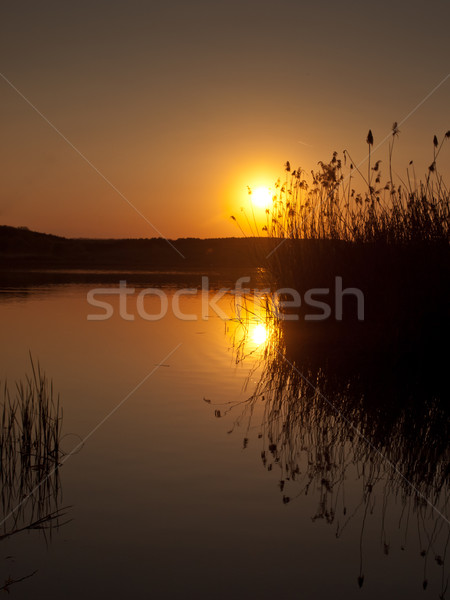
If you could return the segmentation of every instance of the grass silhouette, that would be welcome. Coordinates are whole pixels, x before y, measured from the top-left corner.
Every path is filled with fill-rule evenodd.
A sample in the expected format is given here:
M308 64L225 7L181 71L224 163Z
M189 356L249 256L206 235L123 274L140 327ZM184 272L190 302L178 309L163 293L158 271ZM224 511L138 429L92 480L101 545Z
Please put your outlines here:
M58 506L60 493L59 466L62 455L60 446L62 414L59 398L54 398L52 383L30 357L31 363L31 375L17 383L13 394L5 382L3 392L3 400L0 406L0 462L1 503L3 518L1 540L25 529L47 529L57 523L60 512Z
M262 229L271 237L294 240L303 239L364 242L383 242L389 244L406 244L430 242L448 242L450 217L449 206L449 192L438 170L437 160L444 144L450 136L450 131L446 132L439 144L436 135L433 141L433 160L424 181L416 182L412 160L407 170L407 180L396 182L393 175L393 149L399 130L394 122L389 149L389 180L382 183L381 159L372 166L371 149L373 145L373 136L371 130L367 136L368 152L368 172L365 176L352 159L348 151L344 150L342 160L335 151L329 163L319 162L320 169L311 172L310 178L302 168L292 170L289 161L285 166L285 180L276 182L271 208L266 210L266 223ZM361 190L357 192L358 178Z
M353 346L356 353L369 346L378 349L393 345L403 349L406 344L435 346L449 333L450 267L449 225L450 221L449 191L439 171L438 158L450 135L448 130L440 141L434 136L432 147L432 161L423 180L417 182L413 164L408 165L406 181L395 180L393 173L393 154L399 130L394 122L388 153L389 180L384 181L381 170L382 160L373 161L373 133L367 135L368 161L366 173L353 161L349 152L344 151L342 160L335 151L329 163L319 162L319 168L308 175L300 168L292 170L290 162L285 163L284 181L277 180L271 206L266 210L264 226L253 220L251 234L257 230L260 237L266 236L272 243L272 250L259 260L266 268L267 283L274 288L294 288L303 297L308 290L319 288L329 291L330 306L335 302L334 290L336 277L341 277L344 288L351 287L362 291L365 301L364 323L357 323L352 299L344 299L343 323L337 323L332 314L325 322L303 323L303 337L324 350L339 345ZM301 306L297 311L299 319L303 320L310 307Z

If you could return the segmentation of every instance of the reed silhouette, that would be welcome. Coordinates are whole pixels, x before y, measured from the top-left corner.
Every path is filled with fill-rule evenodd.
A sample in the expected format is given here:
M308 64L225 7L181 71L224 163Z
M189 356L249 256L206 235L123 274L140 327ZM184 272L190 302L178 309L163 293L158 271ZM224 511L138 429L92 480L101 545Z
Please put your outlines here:
M285 166L285 178L276 183L272 206L266 210L265 226L253 222L260 234L278 244L260 262L266 266L266 283L274 288L293 288L303 298L308 291L316 289L328 290L327 304L335 308L338 293L335 285L336 277L341 278L343 288L356 288L362 292L364 299L364 317L360 320L352 297L344 297L342 319L333 311L325 320L309 321L304 317L314 311L303 303L294 313L302 323L302 351L308 360L314 353L337 360L344 355L348 361L371 362L385 355L395 357L393 366L399 364L407 380L413 380L416 368L426 368L430 349L445 343L450 333L450 217L449 190L439 172L438 158L450 135L448 130L439 141L434 135L428 171L422 181L417 180L412 161L407 169L405 181L394 176L393 159L394 147L399 134L398 124L393 123L387 158L389 180L383 181L381 170L382 160L373 161L374 134L369 130L366 141L368 145L367 174L363 173L346 150L341 160L335 152L329 163L320 162L318 169L309 176L300 168L293 170L289 161ZM444 370L441 353L432 353L433 357ZM423 356L414 364L421 347Z
M61 490L59 470L62 453L60 445L62 420L62 411L59 399L54 397L53 386L39 366L30 356L32 374L17 383L12 393L7 384L3 385L3 400L0 407L1 413L0 443L1 527L0 541L25 531L39 530L47 540L53 529L65 524L68 507L61 507ZM18 578L8 576L0 590L8 591L12 585L34 575L37 571Z
M272 207L266 210L266 222L262 229L269 237L295 240L302 239L365 242L383 242L388 244L424 242L448 242L450 213L449 208L449 191L439 172L437 160L444 144L450 136L450 130L445 133L440 144L434 135L432 162L423 181L417 181L412 160L406 171L406 181L396 181L393 175L393 148L399 132L396 122L393 124L388 163L390 179L382 183L381 159L372 166L371 151L374 142L371 130L367 136L368 152L368 172L365 176L351 157L348 151L344 150L342 160L335 151L329 163L320 161L318 170L312 171L309 177L302 168L292 170L289 160L285 165L285 179L276 181Z

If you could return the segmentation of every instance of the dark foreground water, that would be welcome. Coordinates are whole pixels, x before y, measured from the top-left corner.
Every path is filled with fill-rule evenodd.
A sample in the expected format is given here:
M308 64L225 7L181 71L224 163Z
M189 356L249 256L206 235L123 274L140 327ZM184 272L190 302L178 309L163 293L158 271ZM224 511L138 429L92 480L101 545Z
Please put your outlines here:
M0 299L1 354L0 379L14 389L14 382L29 372L29 351L51 379L63 406L62 461L54 493L46 506L65 508L67 523L44 530L24 530L0 541L0 584L35 574L8 587L12 598L78 599L83 598L439 598L445 591L448 576L447 439L439 439L440 429L430 425L428 438L423 434L424 418L415 431L400 412L385 422L385 412L367 411L364 405L352 405L349 418L343 421L332 407L344 405L342 389L333 397L333 384L326 385L326 399L303 386L301 376L289 376L289 353L284 370L271 359L279 352L259 312L244 325L224 320L210 309L209 320L202 319L202 299L199 294L180 298L180 310L191 319L178 319L173 313L174 288L166 288L170 306L164 319L152 321L140 317L137 310L137 292L128 298L128 312L135 320L120 318L118 296L110 298L115 314L106 321L87 320L87 315L103 313L87 303L88 286L82 284L8 289ZM3 534L27 524L27 510L13 512L4 505L8 490L3 489ZM159 297L145 298L147 315L160 311ZM218 305L233 318L233 296L225 296ZM236 354L244 359L236 365Z

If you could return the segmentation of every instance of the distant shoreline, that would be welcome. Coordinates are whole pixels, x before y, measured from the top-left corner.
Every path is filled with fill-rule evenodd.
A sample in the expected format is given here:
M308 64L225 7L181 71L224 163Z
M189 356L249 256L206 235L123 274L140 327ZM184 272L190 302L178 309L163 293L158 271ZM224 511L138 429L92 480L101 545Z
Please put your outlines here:
M6 226L0 226L0 270L5 271L69 270L142 271L185 271L191 269L256 268L261 266L276 241L265 238L215 238L211 239L183 238L172 240L161 238L135 239L109 239L67 238Z
M199 287L202 283L202 276L208 276L211 287L232 286L239 277L251 276L252 285L259 286L259 273L267 255L277 241L264 238L223 238L209 239L187 238L167 241L163 238L135 239L106 239L68 238L7 226L0 226L0 285L7 289L29 285L78 284L104 284L126 280L129 284L186 287Z

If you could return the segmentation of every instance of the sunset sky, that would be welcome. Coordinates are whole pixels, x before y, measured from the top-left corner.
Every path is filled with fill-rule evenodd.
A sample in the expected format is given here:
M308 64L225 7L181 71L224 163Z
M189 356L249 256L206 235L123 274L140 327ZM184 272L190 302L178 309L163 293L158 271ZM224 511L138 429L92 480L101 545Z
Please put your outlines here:
M373 130L375 145L388 135L393 121L399 121L401 131L395 157L396 172L403 177L409 160L414 159L417 174L423 175L432 159L434 133L440 139L450 127L450 3L446 1L375 2L229 1L116 2L20 2L3 2L0 11L0 156L1 160L0 223L73 237L220 237L241 234L229 217L247 202L246 186L270 186L282 173L285 160L309 170L331 157L333 151L347 148L357 162L366 158L366 131ZM440 156L441 171L450 176L450 142ZM377 152L387 179L387 142Z

